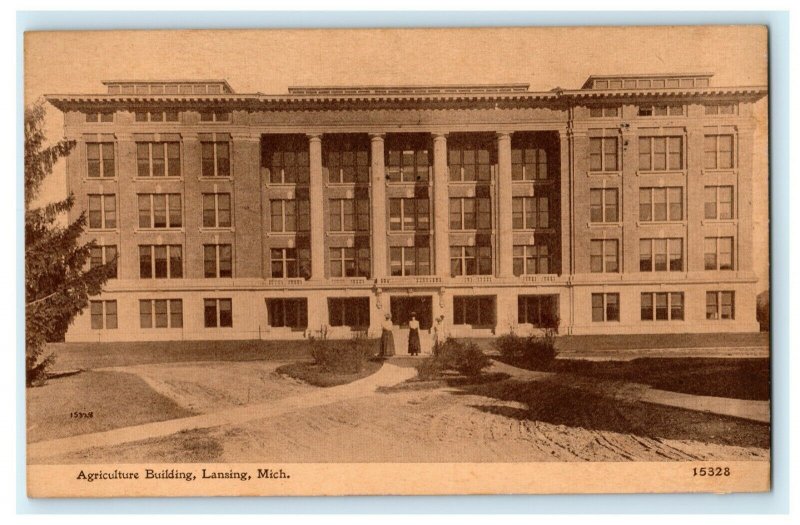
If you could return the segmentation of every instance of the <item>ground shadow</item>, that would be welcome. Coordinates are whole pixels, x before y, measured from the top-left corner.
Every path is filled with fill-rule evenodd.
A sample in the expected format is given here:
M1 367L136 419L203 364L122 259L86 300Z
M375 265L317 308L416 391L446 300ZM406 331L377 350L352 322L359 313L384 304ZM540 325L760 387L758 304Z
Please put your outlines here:
M770 426L762 423L688 410L645 403L622 400L558 384L554 380L522 381L512 379L483 385L465 386L456 391L454 395L476 395L496 399L500 401L519 403L528 408L516 408L505 406L473 405L475 409L519 420L538 421L555 425L561 425L599 431L607 431L654 439L681 440L692 440L720 445L770 449Z

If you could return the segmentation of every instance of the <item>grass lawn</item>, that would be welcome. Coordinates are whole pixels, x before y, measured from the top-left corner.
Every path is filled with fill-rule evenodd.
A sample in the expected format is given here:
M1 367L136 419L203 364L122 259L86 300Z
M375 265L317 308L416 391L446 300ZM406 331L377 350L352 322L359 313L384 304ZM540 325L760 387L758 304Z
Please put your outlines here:
M350 383L373 374L379 370L382 366L382 361L376 360L366 360L361 372L348 374L334 373L323 370L319 365L309 361L302 361L288 364L278 367L274 372L291 377L312 385L322 387L331 387Z
M56 359L53 370L58 371L86 370L95 368L147 364L201 361L242 361L265 360L287 360L310 357L308 341L271 341L249 340L247 341L169 341L147 342L73 343L59 343L50 345L48 350L55 354Z
M50 379L45 385L26 389L27 399L27 442L34 442L108 430L122 427L195 415L154 391L140 378L131 374L119 372L84 372L77 374ZM92 418L71 418L72 412L92 412Z
M707 358L640 358L629 361L556 360L549 371L573 374L607 380L618 380L646 384L658 389L689 394L752 400L770 400L770 359L750 358L746 359L724 358L719 359Z

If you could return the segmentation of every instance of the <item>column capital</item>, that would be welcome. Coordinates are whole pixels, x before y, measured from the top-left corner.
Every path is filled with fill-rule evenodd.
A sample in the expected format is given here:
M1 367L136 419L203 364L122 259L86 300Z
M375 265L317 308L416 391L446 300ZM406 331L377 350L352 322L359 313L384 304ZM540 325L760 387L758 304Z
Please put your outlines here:
M434 140L442 140L442 139L446 140L448 137L450 133L449 131L433 131L429 133L432 135L432 136Z
M306 133L306 136L309 140L309 142L318 142L322 140L322 133L318 132L313 132L311 133Z
M369 135L371 141L375 141L379 140L383 141L385 139L386 133L384 132L370 132Z
M497 140L510 140L513 132L511 131L495 131L495 136Z

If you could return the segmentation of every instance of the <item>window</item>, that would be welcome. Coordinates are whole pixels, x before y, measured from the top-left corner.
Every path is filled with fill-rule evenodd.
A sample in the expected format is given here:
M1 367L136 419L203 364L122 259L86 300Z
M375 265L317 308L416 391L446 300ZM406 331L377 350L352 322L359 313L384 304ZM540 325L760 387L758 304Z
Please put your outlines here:
M265 153L264 165L269 169L270 183L275 184L308 184L310 175L310 164L308 146L308 141L303 137L287 137L270 139L270 144L262 146Z
M726 135L705 135L704 140L704 169L732 169L734 165L733 142L733 135L728 134Z
M140 327L144 329L155 328L183 328L183 315L182 300L178 299L148 300L139 300L140 320Z
M641 320L684 320L684 294L681 292L658 292L654 293L646 292L641 294Z
M731 103L726 103L722 104L709 104L705 105L705 115L734 115L736 112L736 108L735 104Z
M114 142L86 142L88 174L89 178L111 178L115 177L115 153Z
M558 296L554 295L520 295L518 298L518 322L521 324L531 324L536 327L550 327L555 328L555 323L558 317L557 310L558 300Z
M204 326L208 328L223 327L232 327L232 300L228 298L223 299L204 299Z
M140 278L182 278L182 245L139 245L140 274Z
M512 180L544 180L549 178L548 173L547 153L543 148L521 147L516 147L512 145L511 155L512 167Z
M310 231L310 201L307 199L301 199L291 200L286 199L282 200L270 200L271 226L271 232L305 232Z
M492 246L450 246L451 276L474 275L492 275Z
M494 327L496 323L495 300L495 296L455 296L453 299L453 324L458 325L471 325L472 327L485 328Z
M706 186L704 190L705 203L704 210L704 215L705 219L723 220L733 218L733 186Z
M590 155L590 170L595 172L608 171L614 172L619 170L618 159L618 141L617 137L590 137L589 141Z
M733 237L706 237L704 243L704 258L706 270L733 270Z
M138 177L180 177L181 173L180 142L137 142L137 173Z
M352 247L342 248L330 248L330 271L332 277L362 277L369 278L370 274L370 252L369 247L350 248Z
M430 231L430 206L428 197L419 197L415 198L389 198L390 224L390 231Z
M706 293L706 318L710 320L729 319L735 319L734 291L710 291Z
M394 138L390 136L387 140L386 166L386 176L390 182L427 182L430 176L431 154L426 142L419 140L404 140L400 138Z
M590 113L590 117L594 118L607 117L618 117L620 112L619 106L594 106L589 108Z
M478 197L476 198L450 198L450 230L456 230L491 229L491 200L487 197Z
M219 134L215 135L209 134L203 134L201 137L201 175L204 177L228 177L231 175L230 162L230 142L227 135Z
M549 197L512 197L512 228L516 230L542 228L549 228Z
M590 221L594 223L615 223L620 220L619 213L619 193L617 188L596 188L590 190Z
M91 328L100 330L105 329L115 329L118 327L117 310L117 300L94 300L90 302L90 308Z
M448 162L450 177L450 181L463 181L467 182L482 181L490 181L492 177L493 154L495 149L493 141L487 140L466 139L460 141L455 139L448 142Z
M308 279L311 273L310 260L310 250L306 248L273 248L270 250L271 260L271 276L274 278L301 278Z
M592 322L607 322L620 320L620 298L618 293L591 293L592 311Z
M230 112L222 110L205 110L200 112L200 122L229 122L231 116Z
M618 251L619 241L615 239L590 240L590 264L591 272L596 273L615 273L619 272L618 260L619 256Z
M203 246L204 252L204 278L228 278L232 277L232 244L209 244Z
M177 110L168 110L164 111L135 111L135 122L177 122L179 114Z
M638 116L642 117L661 116L680 116L684 115L684 107L681 105L647 105L647 106L638 106Z
M295 330L304 330L308 327L307 310L307 299L303 298L278 298L276 299L266 299L268 317L267 321L269 326L274 328L285 327Z
M229 193L205 193L202 195L203 201L203 228L230 228L232 224L231 217L231 198Z
M176 193L174 194L138 194L139 228L180 228L182 225L182 212L181 195Z
M644 272L661 271L683 271L683 238L655 239L648 239L646 238L639 241L640 261L640 271Z
M344 139L339 140L333 139L331 144L326 143L326 154L325 159L330 183L368 183L370 164L369 144L365 141Z
M89 229L116 229L116 199L114 194L88 194L88 225Z
M103 111L101 112L89 112L85 114L85 121L88 123L95 123L99 122L104 123L108 123L113 122L114 118L114 112L108 111Z
M430 258L430 248L426 246L415 246L413 247L390 247L390 268L392 276L431 275Z
M329 204L330 216L329 231L335 232L350 231L369 231L370 223L370 214L369 199L330 199Z
M680 170L683 168L683 141L681 136L659 136L657 137L639 137L639 170L644 171L657 171Z
M668 187L666 188L640 188L639 194L640 204L640 212L639 217L640 221L644 222L683 221L683 189L680 187Z
M346 326L352 328L365 328L369 326L370 322L370 302L368 297L354 297L350 298L328 298L328 310L329 324L332 326Z
M98 245L90 248L90 268L94 268L102 266L106 264L112 264L112 272L109 278L117 278L117 245Z
M515 276L534 274L547 274L551 273L551 261L552 255L546 243L538 245L513 245L513 271Z

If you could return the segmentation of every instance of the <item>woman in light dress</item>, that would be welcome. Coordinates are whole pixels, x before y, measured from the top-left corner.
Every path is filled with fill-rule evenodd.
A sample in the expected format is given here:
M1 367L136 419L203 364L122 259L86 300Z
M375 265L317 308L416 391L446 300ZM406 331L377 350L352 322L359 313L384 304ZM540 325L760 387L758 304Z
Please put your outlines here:
M409 330L408 351L410 355L414 356L419 355L421 350L419 333L420 325L416 317L414 312L411 313L411 318L408 324Z
M393 326L390 313L387 313L382 324L382 331L379 358L387 358L395 355L393 331Z

